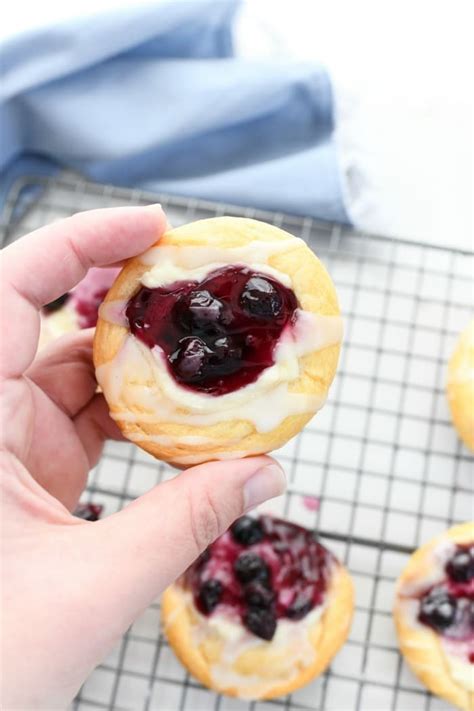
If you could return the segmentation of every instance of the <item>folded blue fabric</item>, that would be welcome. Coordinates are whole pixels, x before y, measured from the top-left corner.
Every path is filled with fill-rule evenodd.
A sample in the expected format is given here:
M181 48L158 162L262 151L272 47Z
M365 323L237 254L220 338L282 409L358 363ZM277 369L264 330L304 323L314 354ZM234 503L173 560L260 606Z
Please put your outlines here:
M330 80L322 67L305 64L249 62L232 57L232 24L238 4L235 0L168 1L95 17L93 22L80 20L14 38L3 46L0 97L0 165L3 196L14 178L22 174L50 173L54 166L74 168L93 180L300 214L347 223L333 141L333 112Z

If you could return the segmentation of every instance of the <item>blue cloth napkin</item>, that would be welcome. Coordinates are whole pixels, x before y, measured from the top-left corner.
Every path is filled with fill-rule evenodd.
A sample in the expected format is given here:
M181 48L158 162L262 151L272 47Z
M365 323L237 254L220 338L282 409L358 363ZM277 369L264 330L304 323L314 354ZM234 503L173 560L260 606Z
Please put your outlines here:
M103 14L14 37L1 47L2 71L0 86L0 188L4 195L14 179L23 174L47 174L59 167L70 167L93 179L104 182L294 213L347 223L333 139L333 107L330 81L324 68L310 64L275 62L250 62L233 57L232 25L239 2L235 0L164 0L155 5Z

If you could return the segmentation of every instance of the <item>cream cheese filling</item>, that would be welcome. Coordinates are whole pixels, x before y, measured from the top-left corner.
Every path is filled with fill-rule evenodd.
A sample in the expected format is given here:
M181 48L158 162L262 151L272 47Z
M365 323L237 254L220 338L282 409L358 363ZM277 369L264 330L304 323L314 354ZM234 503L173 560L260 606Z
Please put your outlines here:
M278 683L289 682L300 674L302 668L313 665L316 655L316 650L310 639L310 632L321 618L326 606L326 602L315 608L301 620L295 621L280 618L277 622L276 632L271 642L267 642L248 632L239 619L231 614L219 613L207 617L200 614L194 605L191 592L177 588L194 622L191 631L193 645L200 646L209 638L214 640L218 639L222 644L221 657L210 665L210 673L213 682L218 689L237 688L239 698L250 699L269 691ZM239 661L246 652L261 648L264 653L266 646L271 652L272 665L265 669L255 670L255 673L243 673L239 668Z
M442 639L442 645L449 668L451 676L459 685L469 691L474 692L474 665L469 662L469 653L473 651L473 646L472 642L464 641L458 641Z

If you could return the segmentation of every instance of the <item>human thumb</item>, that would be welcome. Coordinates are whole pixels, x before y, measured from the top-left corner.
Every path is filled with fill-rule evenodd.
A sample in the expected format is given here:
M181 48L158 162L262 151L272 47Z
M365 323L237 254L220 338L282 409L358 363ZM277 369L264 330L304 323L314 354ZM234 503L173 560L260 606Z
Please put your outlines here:
M283 471L275 461L268 457L255 457L241 460L209 463L195 467L160 485L133 502L120 512L91 526L84 526L77 532L84 536L81 547L83 551L88 547L85 537L90 537L91 555L99 565L94 574L104 577L101 586L109 615L114 607L120 619L126 618L129 622L165 588L179 576L208 545L228 528L237 517L257 505L284 492L286 483Z
M270 458L258 457L237 461L212 463L195 467L156 487L118 513L98 522L88 523L55 510L49 522L28 519L20 529L20 564L16 565L16 558L11 554L11 569L17 573L9 582L15 593L11 601L9 654L4 655L12 666L4 676L10 681L3 693L10 709L44 709L63 708L70 702L82 683L144 609L193 561L204 548L246 510L284 491L285 479L281 468ZM28 686L17 683L18 679L30 679ZM32 511L45 507L42 500Z

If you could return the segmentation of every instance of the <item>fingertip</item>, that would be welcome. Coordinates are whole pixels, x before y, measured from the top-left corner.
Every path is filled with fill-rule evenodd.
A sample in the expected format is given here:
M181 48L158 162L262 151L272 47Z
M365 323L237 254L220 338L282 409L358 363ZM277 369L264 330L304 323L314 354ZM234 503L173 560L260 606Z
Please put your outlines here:
M161 228L166 229L169 225L166 215L162 207L161 203L153 203L155 204L146 205L143 209L153 216L153 218L157 221Z
M244 496L243 501L244 511L247 511L268 500L284 494L287 484L286 476L280 465L276 462L270 460L270 463L266 464L258 469L245 483L243 491Z
M138 255L159 241L169 227L166 215L161 205L160 203L144 206L136 206L111 209L121 211L112 216L117 218L116 246L120 245L121 252L119 259L123 260ZM107 267L110 262L106 263Z
M225 460L215 460L196 465L185 470L187 474L192 475L205 474L214 474L220 472L228 476L239 475L244 477L261 468L269 464L275 463L274 459L267 455L257 455L257 456Z
M252 508L266 500L283 494L286 489L286 475L280 464L272 457L264 455L239 459L214 461L198 465L180 474L194 480L194 485L199 486L206 479L210 482L216 482L224 477L243 492L243 503L245 510Z

